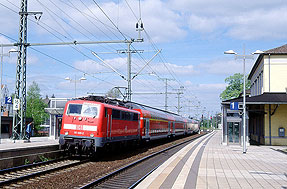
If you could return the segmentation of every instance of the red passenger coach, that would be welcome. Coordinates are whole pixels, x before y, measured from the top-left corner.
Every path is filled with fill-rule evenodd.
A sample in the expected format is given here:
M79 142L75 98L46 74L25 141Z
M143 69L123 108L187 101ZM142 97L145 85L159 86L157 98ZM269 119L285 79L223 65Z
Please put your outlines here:
M60 134L60 145L65 149L81 151L96 151L97 148L105 146L105 144L110 143L121 141L134 140L138 140L140 137L140 133L139 112L134 110L119 106L117 106L96 101L91 101L83 99L84 100L77 100L69 101L66 105L65 110L63 115L62 128Z
M194 122L190 119L184 118L176 114L133 102L124 102L114 99L96 96L90 96L70 101L66 105L63 116L62 124L62 128L60 132L60 144L63 149L68 149L68 151L78 153L83 151L90 152L94 152L98 149L118 142L126 143L128 141L146 141L183 135L192 133L198 128Z
M146 140L152 140L162 138L172 137L186 134L186 127L187 129L186 119L183 118L176 114L151 107L133 102L128 105L132 107L132 109L136 110L140 112L141 124L141 139Z

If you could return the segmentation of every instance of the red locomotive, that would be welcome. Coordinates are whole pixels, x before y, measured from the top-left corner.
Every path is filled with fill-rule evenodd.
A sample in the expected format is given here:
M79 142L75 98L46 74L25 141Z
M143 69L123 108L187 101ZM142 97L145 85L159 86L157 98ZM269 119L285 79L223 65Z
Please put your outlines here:
M76 150L80 152L84 151L89 152L95 152L99 148L119 142L150 140L175 136L189 134L196 130L195 126L197 125L190 119L184 118L172 113L147 106L131 102L127 103L118 100L95 96L89 96L76 100L69 101L66 105L63 116L62 125L59 142L61 147L70 151Z

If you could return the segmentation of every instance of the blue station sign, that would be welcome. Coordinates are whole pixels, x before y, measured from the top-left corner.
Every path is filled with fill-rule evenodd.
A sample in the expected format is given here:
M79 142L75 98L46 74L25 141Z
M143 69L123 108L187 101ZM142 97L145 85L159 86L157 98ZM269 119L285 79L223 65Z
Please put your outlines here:
M230 105L230 110L238 110L239 109L239 105L238 102L231 102Z
M5 104L12 104L13 100L12 102L12 97L5 97Z

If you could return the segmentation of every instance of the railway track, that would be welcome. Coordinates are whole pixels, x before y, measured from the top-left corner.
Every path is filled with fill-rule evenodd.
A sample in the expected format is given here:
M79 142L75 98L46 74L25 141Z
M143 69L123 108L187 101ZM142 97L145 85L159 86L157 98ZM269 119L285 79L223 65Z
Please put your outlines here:
M24 148L10 149L4 150L6 149L1 149L0 152L0 170L15 167L17 167L25 164L25 162L39 162L44 158L58 159L62 156L63 152L64 151L59 149L59 145L50 145L46 146L37 146Z
M117 170L104 176L104 177L94 180L83 186L80 186L81 189L92 188L107 188L111 189L126 188L133 188L146 177L150 174L159 166L163 163L173 155L190 142L204 135L196 137L192 139L167 148L160 151L152 154L132 163ZM201 141L197 142L200 143Z
M12 168L1 170L0 171L0 187L8 186L14 183L21 181L25 181L31 178L38 177L45 174L54 172L58 170L67 168L81 164L86 162L89 161L88 159L84 160L73 160L65 158L60 159L56 160L52 160L45 162L41 162L39 163L26 165ZM21 183L16 185L21 185Z

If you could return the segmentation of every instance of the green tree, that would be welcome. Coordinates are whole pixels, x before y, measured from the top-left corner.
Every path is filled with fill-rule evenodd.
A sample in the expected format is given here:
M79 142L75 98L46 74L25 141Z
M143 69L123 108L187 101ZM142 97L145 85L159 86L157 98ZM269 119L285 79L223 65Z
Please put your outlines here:
M230 99L239 97L240 93L242 93L243 89L243 74L237 73L232 76L230 76L225 79L225 83L228 83L228 85L226 88L220 95L221 100L228 100ZM251 84L249 80L246 79L246 86L246 90L250 89Z
M34 122L34 127L36 131L36 132L42 128L40 126L46 118L48 118L48 114L45 112L44 108L48 107L48 105L44 103L44 102L40 94L40 89L38 85L34 80L33 82L29 87L27 93L27 105L26 116L28 117L32 117Z
M121 93L120 93L119 89L113 88L109 90L106 94L107 97L116 98L120 98L121 97Z

